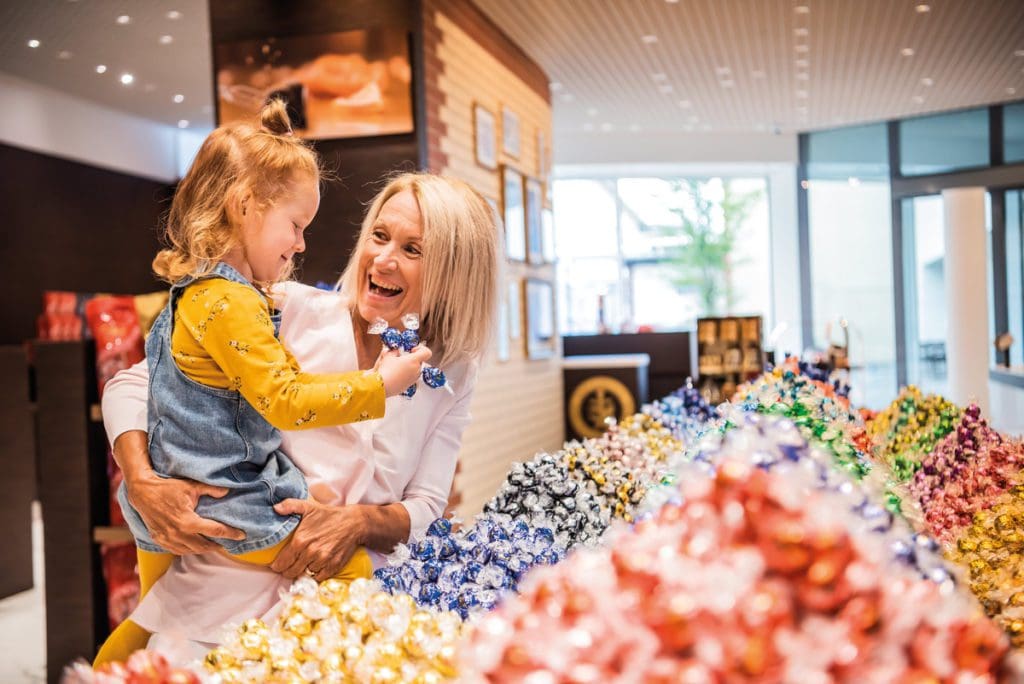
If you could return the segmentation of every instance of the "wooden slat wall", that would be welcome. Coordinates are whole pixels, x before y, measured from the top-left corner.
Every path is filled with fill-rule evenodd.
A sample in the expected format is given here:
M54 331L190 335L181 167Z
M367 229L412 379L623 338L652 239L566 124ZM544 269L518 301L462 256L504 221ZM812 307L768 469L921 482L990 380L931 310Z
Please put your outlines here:
M500 203L501 190L499 173L476 164L474 154L473 107L476 102L493 111L500 130L502 105L510 107L520 118L520 159L501 156L498 161L515 167L526 176L538 177L537 130L542 130L550 146L552 113L543 72L469 2L424 0L424 24L429 170L466 179L486 196ZM558 449L564 440L561 358L527 361L522 339L512 343L509 361L497 362L493 348L483 364L472 407L473 420L464 437L456 486L463 498L459 512L464 518L476 514L500 486L512 462L530 459L537 451ZM554 280L554 267L509 263L504 274L505 283L516 282L527 276ZM508 284L502 284L502 297Z

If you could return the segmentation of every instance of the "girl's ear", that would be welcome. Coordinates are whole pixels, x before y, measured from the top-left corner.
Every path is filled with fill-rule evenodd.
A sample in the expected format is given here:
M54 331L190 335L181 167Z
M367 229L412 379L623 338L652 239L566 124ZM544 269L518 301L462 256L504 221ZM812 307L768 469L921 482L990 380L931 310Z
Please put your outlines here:
M236 186L230 190L226 203L227 214L230 222L237 226L241 225L244 217L253 210L253 205L252 196L250 191Z

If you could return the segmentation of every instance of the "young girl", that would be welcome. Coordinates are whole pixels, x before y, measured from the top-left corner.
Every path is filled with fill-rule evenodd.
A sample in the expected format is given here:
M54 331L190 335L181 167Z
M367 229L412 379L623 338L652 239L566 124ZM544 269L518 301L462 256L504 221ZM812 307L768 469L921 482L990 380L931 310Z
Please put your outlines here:
M200 497L195 513L242 531L238 539L215 539L235 560L262 565L271 564L298 524L299 518L275 513L273 505L285 499L309 497L305 477L280 449L280 430L314 428L383 417L386 397L399 394L414 383L431 352L423 346L406 355L383 353L373 371L314 375L304 373L277 338L279 323L264 288L289 276L294 254L304 251L303 231L317 213L321 172L316 154L292 134L284 104L275 100L261 111L261 127L236 122L218 128L205 141L175 195L167 223L168 247L154 259L154 272L172 284L168 304L152 328L145 346L149 371L149 451L155 471L161 475L189 479L229 489L225 497ZM128 499L123 485L117 495L136 542L141 590L143 596L174 559L151 539L145 524ZM99 652L95 664L123 659L147 641L149 634L128 620L117 628ZM373 567L365 550L360 548L338 576L341 580L370 576Z

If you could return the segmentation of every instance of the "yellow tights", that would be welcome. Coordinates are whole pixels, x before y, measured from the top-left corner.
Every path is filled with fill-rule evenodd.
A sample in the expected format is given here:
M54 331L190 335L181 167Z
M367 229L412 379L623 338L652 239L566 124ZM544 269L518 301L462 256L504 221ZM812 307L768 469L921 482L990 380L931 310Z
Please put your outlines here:
M131 620L125 620L111 633L99 650L93 662L93 668L112 662L124 662L135 651L146 647L152 634ZM175 556L168 553L158 553L137 549L138 566L140 581L140 600L169 568ZM371 577L373 568L368 554L364 548L358 547L353 557L334 578L345 581ZM258 565L268 566L275 560L279 551L290 540L290 536L275 546L230 557L237 560Z

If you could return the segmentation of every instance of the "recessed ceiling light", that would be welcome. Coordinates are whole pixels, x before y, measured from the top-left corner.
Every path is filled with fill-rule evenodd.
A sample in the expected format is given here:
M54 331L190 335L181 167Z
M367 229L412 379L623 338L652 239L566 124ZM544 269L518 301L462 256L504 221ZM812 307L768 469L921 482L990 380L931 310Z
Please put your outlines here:
M67 50L63 50L57 53L58 59L65 60L71 59L73 55L71 51Z
M1014 56L1017 57L1024 57L1024 49L1019 49L1014 51Z
M805 44L797 44L794 48L797 53L807 53L809 50L809 46Z
M572 93L565 93L561 95L561 97L564 102L570 102L574 101L575 97Z
M694 124L699 122L699 117L695 115L692 115L687 118L687 122Z
M120 82L124 85L130 85L134 82L134 78L133 74L129 73L123 73L120 77Z
M800 14L809 14L810 10L809 6L805 5L799 5L794 7L795 13Z
M106 65L100 64L101 65L97 65L95 69L96 73L101 74L106 73L107 69Z
M931 8L930 5L924 4L919 4L915 6L915 11L918 13L925 13L930 12Z
M687 109L692 107L692 102L689 100L684 99L678 101L678 105L682 108Z
M614 125L610 123L606 122L601 124L600 128L602 132L610 132L614 130Z
M907 47L909 48L905 48L901 49L900 54L905 57L910 57L914 55L915 53L914 49Z
M731 74L731 68L727 66L723 66L721 67L716 67L715 71L717 75L722 76L727 76Z
M182 12L175 10L171 10L166 13L166 17L171 20L179 20L182 16Z
M1007 87L1005 92L1009 95L1014 95L1016 92L1016 88L1012 87Z
M562 83L558 82L551 82L549 85L550 89L555 92L562 91L563 87Z
M596 117L599 111L595 108L589 108L587 111L587 115L591 117Z
M924 102L924 97L919 95L916 95L912 97L912 101L917 104L920 104Z
M635 133L640 131L642 127L638 124L633 123L635 124L631 124L628 128L629 131Z
M131 23L131 17L128 15L121 15L116 18L116 23L120 25L126 25Z
M175 94L172 99L173 99L173 102L177 103L181 103L183 102L185 98L183 94Z
M173 36L165 34L159 38L159 43L162 45L170 45L173 41Z
M934 80L931 78L926 77L921 79L921 84L926 87L930 87L934 84Z
M751 72L752 77L757 79L766 78L766 72L760 69L756 69Z
M680 1L678 0L667 0L665 1L669 4L676 4Z
M652 80L657 81L663 81L667 80L667 75L661 72L656 72L651 75Z
M796 93L796 97L801 99L809 97L808 96L808 91L806 90L797 90Z
M31 39L27 41L27 43L28 47L33 48L33 49L38 48L41 44L39 40L35 39Z
M187 128L189 125L189 121L184 119L182 119L178 121L177 126L182 129Z
M794 35L803 37L809 35L809 29L805 27L799 27L794 29Z
M722 88L733 88L735 85L735 81L730 79L726 80L719 81Z
M809 80L809 74L806 72L799 72L795 75L797 79L798 80Z
M805 68L809 67L809 59L797 59L794 61L794 65L800 68Z
M642 42L646 44L653 44L659 41L658 40L657 36L652 34L646 34L641 37Z
M674 87L670 84L667 84L659 86L659 91L664 94L668 94L674 92Z

